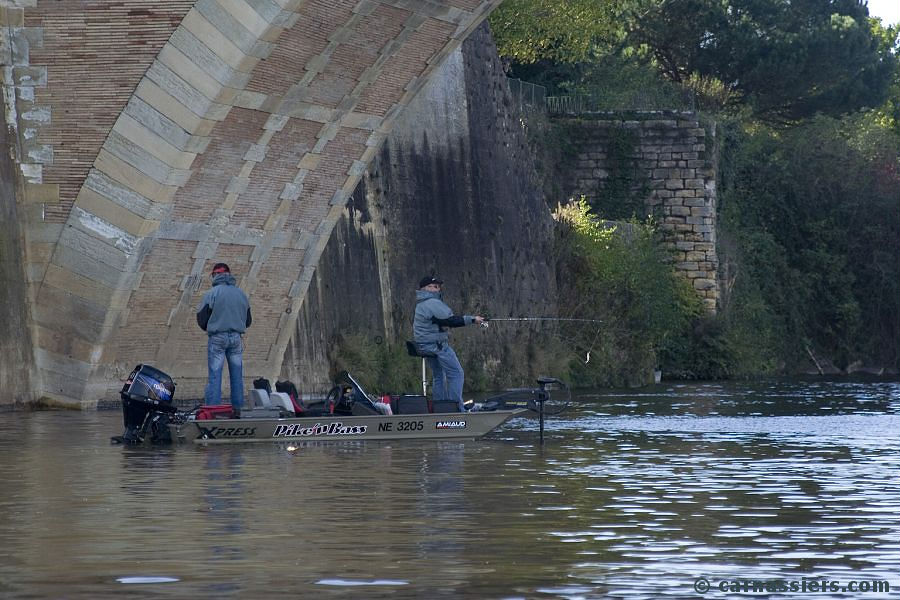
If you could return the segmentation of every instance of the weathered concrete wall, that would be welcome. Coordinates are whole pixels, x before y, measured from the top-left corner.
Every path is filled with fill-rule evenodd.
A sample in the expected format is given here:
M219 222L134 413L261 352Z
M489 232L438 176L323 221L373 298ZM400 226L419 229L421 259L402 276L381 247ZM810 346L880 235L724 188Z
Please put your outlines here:
M716 165L714 147L714 126L708 131L700 123L695 113L655 112L631 113L626 117L616 113L586 114L577 119L558 119L577 129L575 157L566 171L570 186L567 191L572 198L583 195L590 201L594 200L607 183L611 175L609 148L611 138L619 131L626 130L637 133L637 140L631 156L650 190L646 203L648 211L661 215L660 226L672 251L676 269L689 279L709 311L716 312L719 295L717 277L718 261L716 249Z
M333 374L330 365L336 337L342 333L359 333L374 341L386 341L385 330L390 327L390 320L386 324L381 277L387 274L380 269L379 257L383 251L383 241L376 239L375 227L369 215L356 209L356 205L365 206L364 189L359 186L351 198L351 203L334 229L320 260L298 317L294 334L286 350L280 378L293 381L303 393L322 393L330 388Z
M0 6L0 59L4 92L9 100L6 121L17 141L16 164L24 183L17 199L24 240L36 369L32 393L90 407L100 398L113 396L135 362L151 362L178 378L180 397L199 397L205 381L204 338L192 318L213 262L229 262L255 308L256 323L247 335L246 372L276 376L319 257L347 200L399 116L436 69L500 0L136 0L126 3L28 0Z
M451 56L423 93L412 102L367 171L326 248L303 307L294 338L285 359L283 375L311 390L327 386L327 347L334 336L347 332L361 332L395 342L410 338L415 288L420 277L433 271L445 279L445 300L458 312L496 316L556 315L556 286L552 250L552 219L537 182L519 116L511 110L508 86L486 25L471 34L460 51ZM470 378L478 374L499 385L527 382L544 365L532 355L546 332L516 325L497 323L485 332L473 327L454 330L452 339Z

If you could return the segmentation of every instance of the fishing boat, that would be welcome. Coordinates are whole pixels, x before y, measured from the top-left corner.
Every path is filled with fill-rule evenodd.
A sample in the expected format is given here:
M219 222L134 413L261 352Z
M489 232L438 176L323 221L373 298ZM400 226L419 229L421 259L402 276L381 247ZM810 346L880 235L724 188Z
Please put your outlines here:
M256 442L267 441L331 441L366 440L479 438L483 436L513 417L525 413L527 409L449 414L370 415L345 417L341 416L286 418L252 418L209 420L188 419L182 423L170 424L174 439L204 443Z
M282 393L270 393L264 389L252 389L247 407L236 416L230 405L198 407L190 411L180 411L173 405L175 382L168 375L150 365L138 365L128 377L121 392L125 430L124 435L111 438L113 442L126 444L186 442L209 444L213 443L425 439L481 438L512 418L534 412L540 416L542 436L544 413L558 413L566 403L551 402L549 387L556 385L565 386L554 378L538 378L538 388L516 388L474 404L470 410L461 413L456 403L447 401L433 402L424 396L415 395L378 397L368 394L348 372L340 373L331 392L321 401L302 404Z

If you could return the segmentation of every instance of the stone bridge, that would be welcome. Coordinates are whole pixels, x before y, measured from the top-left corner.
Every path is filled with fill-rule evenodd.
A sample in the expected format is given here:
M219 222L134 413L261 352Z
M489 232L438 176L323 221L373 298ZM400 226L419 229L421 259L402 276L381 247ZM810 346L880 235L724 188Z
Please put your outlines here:
M2 134L7 154L0 163L2 197L0 263L6 337L0 344L0 403L27 402L40 397L88 407L113 396L134 364L148 362L175 376L180 398L201 397L206 376L205 337L193 320L213 262L227 262L252 301L255 323L246 336L245 373L277 377L317 262L348 198L401 112L441 64L501 0L127 0L86 3L74 0L1 0L0 5L0 56L6 126Z

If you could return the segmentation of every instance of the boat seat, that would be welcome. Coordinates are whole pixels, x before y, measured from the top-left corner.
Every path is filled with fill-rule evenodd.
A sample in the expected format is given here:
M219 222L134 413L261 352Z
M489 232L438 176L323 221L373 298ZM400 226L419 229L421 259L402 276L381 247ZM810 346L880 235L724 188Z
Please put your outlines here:
M296 414L295 413L294 407L289 395L283 392L272 392L269 396L269 401L272 407L280 409L292 415Z
M272 406L268 392L263 389L253 388L255 389L250 390L249 399L250 408L271 408Z
M422 350L420 346L416 342L408 340L405 342L408 354L413 357L419 357L424 358L437 356L432 352Z
M282 406L273 404L267 391L263 389L254 388L250 390L248 407L240 413L242 418L278 418L286 414ZM293 407L286 416L294 416Z

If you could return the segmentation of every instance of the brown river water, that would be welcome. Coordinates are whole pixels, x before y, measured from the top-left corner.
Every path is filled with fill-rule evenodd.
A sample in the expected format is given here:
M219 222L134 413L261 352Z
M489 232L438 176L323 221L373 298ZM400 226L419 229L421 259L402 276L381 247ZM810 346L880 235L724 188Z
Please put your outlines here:
M578 391L572 409L547 421L546 444L538 446L537 420L517 418L481 440L267 444L135 448L109 445L109 437L123 432L120 411L0 413L0 599L193 598L697 598L752 597L900 598L900 383L796 380L713 384L665 384L639 390ZM788 586L785 594L737 593L728 589L744 580Z

